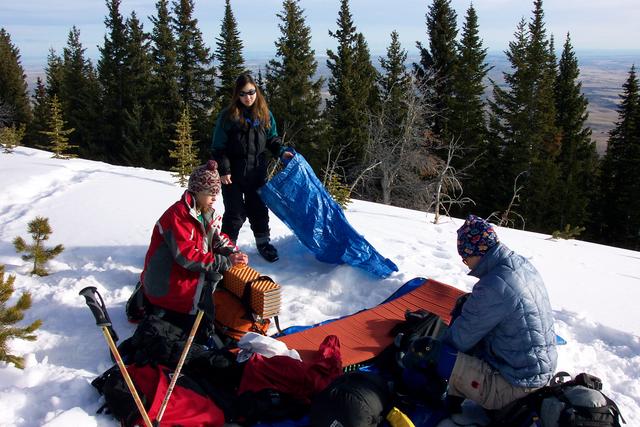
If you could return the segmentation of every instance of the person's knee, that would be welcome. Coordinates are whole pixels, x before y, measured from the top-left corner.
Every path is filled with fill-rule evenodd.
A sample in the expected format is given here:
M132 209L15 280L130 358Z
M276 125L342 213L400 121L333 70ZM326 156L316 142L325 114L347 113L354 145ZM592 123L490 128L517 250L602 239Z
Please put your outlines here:
M465 354L460 353L449 381L449 389L455 395L462 396L477 403L479 405L488 410L498 410L512 402L526 395L530 389L515 386L511 384L496 370L481 359Z

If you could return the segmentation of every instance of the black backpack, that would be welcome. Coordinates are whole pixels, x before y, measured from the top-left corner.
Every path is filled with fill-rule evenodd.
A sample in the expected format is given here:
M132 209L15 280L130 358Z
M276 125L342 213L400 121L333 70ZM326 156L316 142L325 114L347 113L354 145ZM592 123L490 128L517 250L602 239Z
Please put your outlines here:
M602 381L597 377L584 373L577 375L573 380L567 372L559 372L552 379L550 384L508 405L494 414L491 426L520 427L535 425L540 425L544 427L621 427L620 421L625 422L616 403L602 392Z
M410 347L412 342L422 337L427 337L439 338L443 335L447 328L446 324L435 314L423 309L414 311L406 310L405 315L405 320L394 326L390 331L390 335L394 336L394 342L382 351L375 359L375 364L380 370L389 372L394 376L398 376L401 372L401 359Z

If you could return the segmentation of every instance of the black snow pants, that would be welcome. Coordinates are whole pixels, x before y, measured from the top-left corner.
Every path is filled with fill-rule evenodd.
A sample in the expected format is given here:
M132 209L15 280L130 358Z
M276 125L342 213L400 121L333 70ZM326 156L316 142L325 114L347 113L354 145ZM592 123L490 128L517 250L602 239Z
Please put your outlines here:
M234 243L237 243L238 233L248 217L257 244L265 243L269 243L269 216L267 207L257 193L258 187L249 185L245 182L233 180L232 184L222 185L222 192L225 211L223 216L222 227L221 231L229 236Z

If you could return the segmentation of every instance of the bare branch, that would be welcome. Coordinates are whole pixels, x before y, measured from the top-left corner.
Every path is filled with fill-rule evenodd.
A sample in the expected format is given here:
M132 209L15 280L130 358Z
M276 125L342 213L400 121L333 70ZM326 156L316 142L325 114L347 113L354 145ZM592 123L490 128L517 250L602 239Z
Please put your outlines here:
M466 171L473 166L478 159L478 156L459 170L452 166L453 159L462 158L463 154L466 150L459 138L451 138L448 144L438 144L436 140L435 149L446 149L446 158L437 162L435 177L427 186L433 194L433 202L432 204L435 216L434 223L438 224L441 211L450 217L450 210L452 206L463 206L469 203L476 204L471 198L464 196L461 178L466 175Z
M487 219L488 220L494 219L498 221L498 226L504 226L512 228L515 228L515 223L516 218L520 220L522 224L522 229L524 230L526 222L522 216L513 209L520 205L519 204L521 191L524 187L524 185L518 186L518 179L523 175L527 173L527 171L522 171L515 177L513 187L513 195L505 211L501 213L498 211L493 212ZM513 218L513 216L517 217Z
M369 117L368 134L369 136L362 168L367 174L362 180L364 190L370 199L379 200L383 203L412 208L425 208L426 202L424 185L425 165L429 162L428 157L427 142L429 135L426 117L431 115L432 108L421 94L420 83L414 79L412 84L399 101L391 99L390 94L382 100L380 109Z

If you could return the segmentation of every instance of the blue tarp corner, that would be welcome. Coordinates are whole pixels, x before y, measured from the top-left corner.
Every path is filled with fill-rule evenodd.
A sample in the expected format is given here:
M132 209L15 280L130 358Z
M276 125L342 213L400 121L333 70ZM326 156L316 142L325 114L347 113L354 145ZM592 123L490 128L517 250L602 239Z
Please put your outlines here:
M305 246L312 252L319 261L336 264L344 263L361 268L381 278L387 277L399 268L392 261L381 256L375 249L362 235L358 234L348 222L341 208L332 198L318 179L310 166L301 154L297 153L288 163L284 169L273 177L260 191L260 196L272 212L289 227L301 242Z

